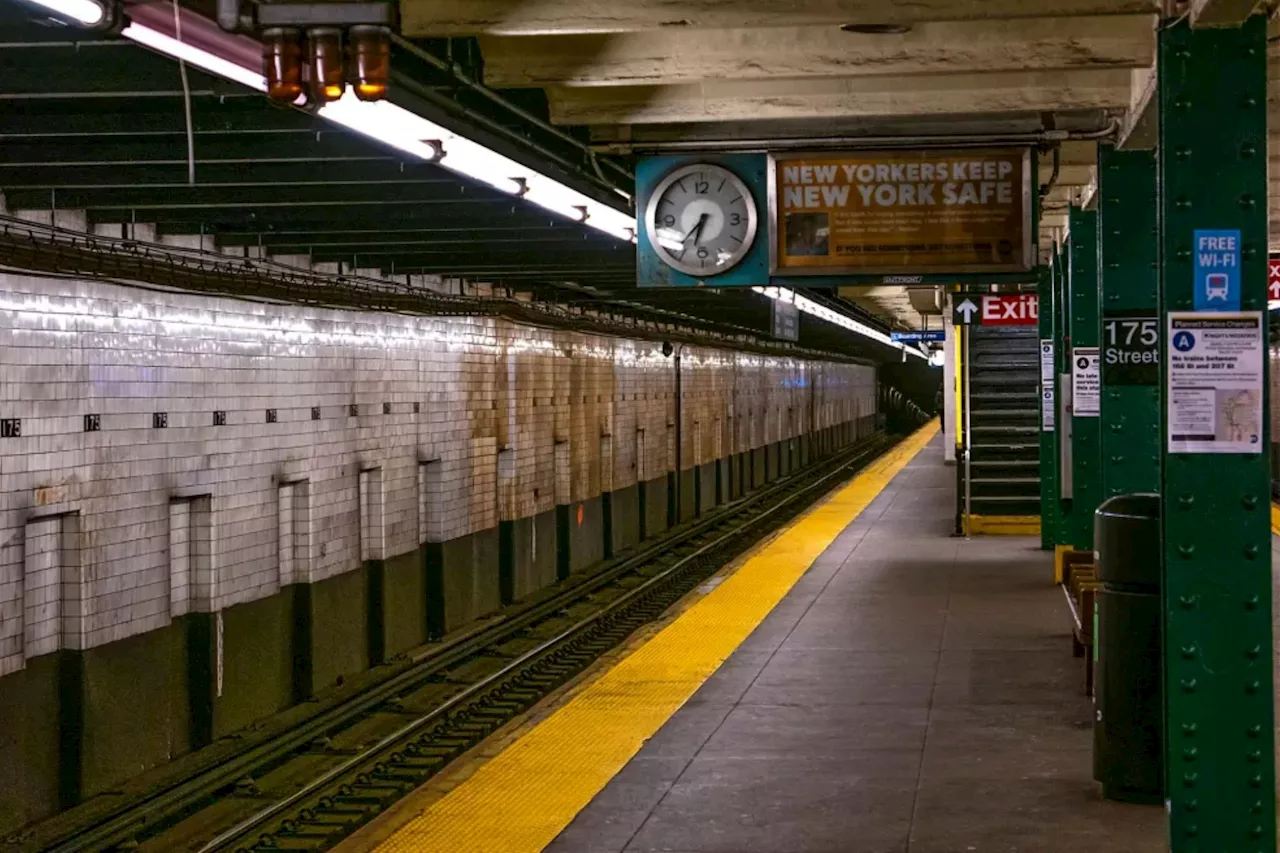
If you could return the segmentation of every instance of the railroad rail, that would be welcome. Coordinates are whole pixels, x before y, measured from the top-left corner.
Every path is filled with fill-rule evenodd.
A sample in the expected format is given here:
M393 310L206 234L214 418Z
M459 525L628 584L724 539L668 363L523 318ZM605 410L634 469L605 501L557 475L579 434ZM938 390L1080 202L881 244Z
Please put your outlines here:
M817 462L613 561L594 573L568 581L551 594L516 607L490 626L444 647L373 686L283 732L169 786L129 802L81 827L62 822L62 838L41 837L39 830L12 849L19 852L84 853L91 851L197 851L201 853L276 853L327 850L574 677L645 624L653 621L749 546L791 519L894 442L879 432L840 453Z

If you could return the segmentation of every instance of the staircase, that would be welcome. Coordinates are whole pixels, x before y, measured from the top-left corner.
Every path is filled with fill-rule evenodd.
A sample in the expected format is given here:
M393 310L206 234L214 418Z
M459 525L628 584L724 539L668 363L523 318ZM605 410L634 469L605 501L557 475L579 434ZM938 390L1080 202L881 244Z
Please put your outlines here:
M1040 516L1038 389L1039 372L1037 328L1033 326L973 326L969 327L969 444L970 448L969 481L970 514L980 516Z

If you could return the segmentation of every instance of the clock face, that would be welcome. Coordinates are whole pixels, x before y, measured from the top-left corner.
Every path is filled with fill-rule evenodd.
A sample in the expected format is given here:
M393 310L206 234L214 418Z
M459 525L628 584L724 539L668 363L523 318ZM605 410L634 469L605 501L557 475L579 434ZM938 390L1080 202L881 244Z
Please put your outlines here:
M755 203L746 185L735 175L722 167L706 164L693 164L675 169L661 181L650 198L646 213L646 224L650 243L659 258L674 269L693 276L713 276L731 269L745 257L756 236L757 220Z

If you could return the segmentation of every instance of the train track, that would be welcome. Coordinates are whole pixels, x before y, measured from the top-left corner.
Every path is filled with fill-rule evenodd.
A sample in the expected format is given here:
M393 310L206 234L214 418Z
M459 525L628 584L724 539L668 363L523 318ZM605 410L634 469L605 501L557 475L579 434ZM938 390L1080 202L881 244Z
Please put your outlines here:
M743 550L803 511L812 501L884 451L892 440L881 433L723 508L527 607L279 735L53 841L34 848L49 853L88 853L92 851L197 851L201 853L277 853L328 850L466 752L580 673L642 626L653 621Z

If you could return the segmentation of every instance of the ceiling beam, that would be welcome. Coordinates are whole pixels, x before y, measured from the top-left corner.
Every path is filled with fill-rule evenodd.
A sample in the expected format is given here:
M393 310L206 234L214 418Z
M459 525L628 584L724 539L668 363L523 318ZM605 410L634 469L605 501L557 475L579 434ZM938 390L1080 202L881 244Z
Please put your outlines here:
M384 160L327 163L305 162L271 163L238 163L200 162L196 171L196 186L207 189L258 186L279 187L282 193L295 186L359 184L460 184L458 177L438 167L419 162L400 163L388 157ZM123 166L114 163L94 166L10 166L0 162L0 190L96 188L123 190L178 186L188 190L188 170L186 162L163 162Z
M1091 165L1060 163L1059 172L1054 183L1054 187L1080 187L1089 184L1093 177L1095 167ZM1040 158L1039 173L1040 184L1043 184L1049 180L1053 172L1051 155L1045 155Z
M1122 150L1154 150L1158 140L1158 99L1157 94L1158 72L1154 65L1149 68L1131 70L1130 103L1121 124L1117 147Z
M1241 25L1255 10L1261 4L1260 0L1191 0L1189 14L1193 28L1220 27L1229 27Z
M1154 15L1131 15L1081 18L1046 18L1009 21L974 21L918 24L905 34L869 35L844 32L834 26L710 31L684 29L627 34L538 37L485 37L480 40L486 84L500 88L549 85L597 86L668 85L695 83L706 80L835 77L900 74L1029 71L1081 67L1095 68L1148 66L1155 60Z
M143 211L172 210L242 210L250 213L277 208L297 208L309 206L445 204L462 201L507 204L511 197L491 188L446 180L442 181L338 184L321 183L289 186L256 185L244 186L163 185L148 187L110 188L95 187L45 190L4 190L8 204L15 209L35 209L43 205L66 209L127 209L138 212L144 221Z
M1041 17L1045 15L1078 16L1159 12L1159 0L1053 0L1047 3L1024 0L918 0L906 4L887 0L809 0L803 3L782 3L775 0L706 0L677 4L665 0L424 0L400 0L401 31L409 37L431 37L477 35L538 35L682 30L686 28L712 29L849 24L911 24L939 21Z
M165 163L186 165L188 154L185 138L163 136L132 140L79 138L59 140L29 140L4 144L0 165L7 167L28 166L74 167L99 165L126 166ZM334 161L386 161L391 150L340 131L326 131L307 138L305 142L276 134L238 136L203 145L197 143L195 154L197 169L201 163L278 163L299 162L328 163Z
M905 77L831 78L808 80L733 81L712 80L698 85L584 88L553 87L548 90L552 119L559 124L629 124L821 117L838 117L1017 112L1126 107L1129 99L1129 72L1120 68L1061 72L928 75Z

